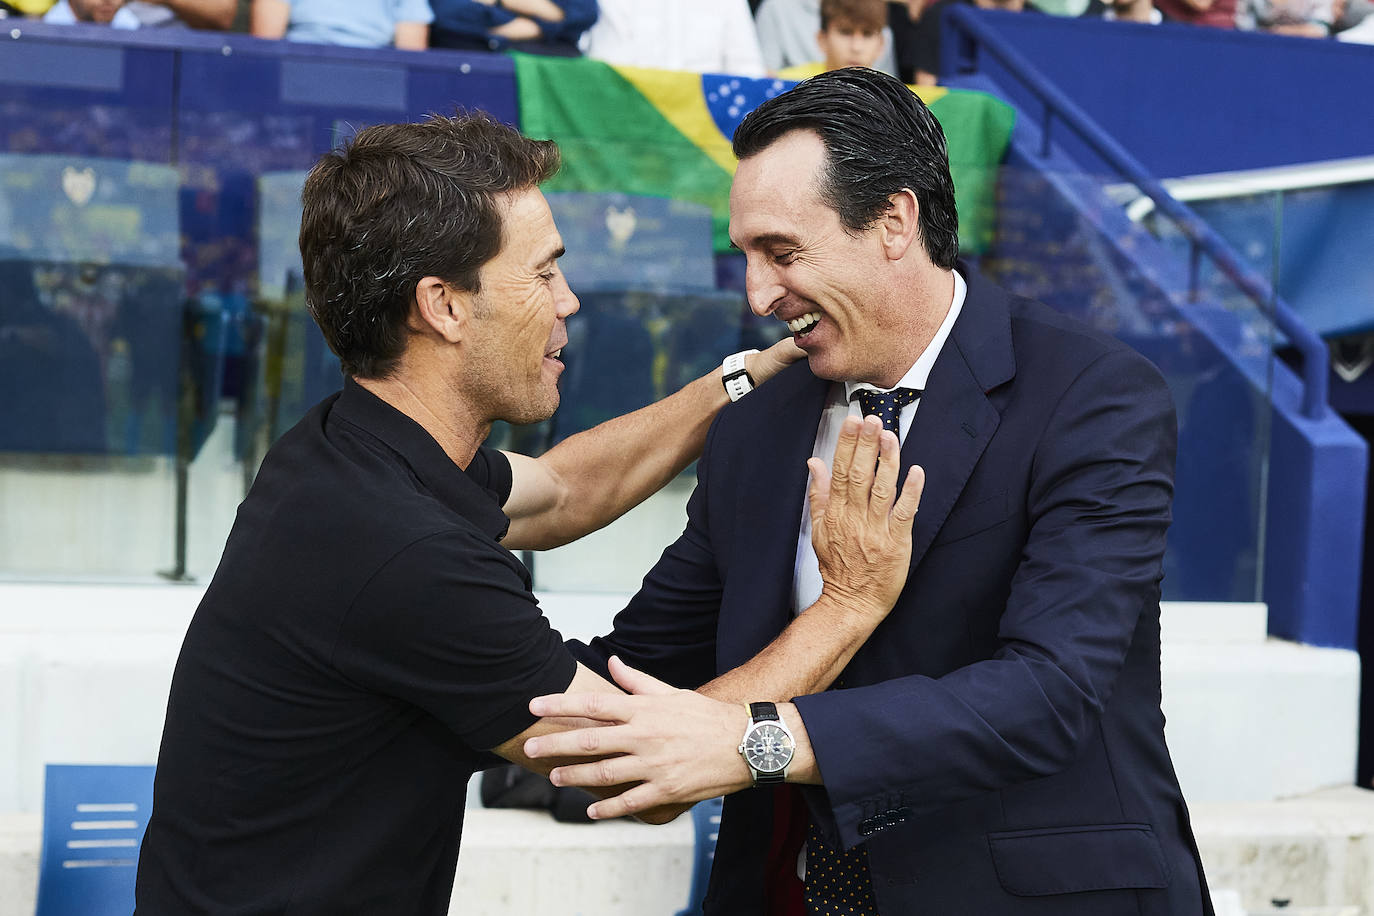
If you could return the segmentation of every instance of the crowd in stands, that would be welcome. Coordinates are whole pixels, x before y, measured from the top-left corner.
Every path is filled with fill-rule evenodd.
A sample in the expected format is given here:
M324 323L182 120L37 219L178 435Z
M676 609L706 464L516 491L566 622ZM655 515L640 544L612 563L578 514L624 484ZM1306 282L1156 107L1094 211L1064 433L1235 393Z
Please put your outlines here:
M246 31L260 37L361 47L442 48L589 57L621 65L800 79L828 69L850 66L873 66L916 84L934 84L939 70L940 15L949 5L961 4L1033 14L1095 18L1145 23L1178 22L1210 27L1374 43L1374 0L0 0L0 15L40 17L48 23L104 25L122 29L169 27Z

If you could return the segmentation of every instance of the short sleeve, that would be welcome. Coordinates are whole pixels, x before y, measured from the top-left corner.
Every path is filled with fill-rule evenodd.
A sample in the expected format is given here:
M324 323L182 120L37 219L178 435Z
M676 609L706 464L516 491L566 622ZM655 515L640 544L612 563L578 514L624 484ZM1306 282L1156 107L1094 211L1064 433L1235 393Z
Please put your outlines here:
M429 24L433 21L434 15L428 0L393 0L392 4L393 10L393 17L395 22L408 22Z
M513 483L513 476L509 460L501 451L483 446L479 447L466 472L470 479L491 493L499 505L504 506L510 495Z
M536 721L527 706L532 697L564 691L574 676L576 663L524 584L517 559L479 534L457 530L424 538L400 551L363 587L341 625L331 658L341 673L372 692L395 697L435 716L474 750L488 750L519 734Z

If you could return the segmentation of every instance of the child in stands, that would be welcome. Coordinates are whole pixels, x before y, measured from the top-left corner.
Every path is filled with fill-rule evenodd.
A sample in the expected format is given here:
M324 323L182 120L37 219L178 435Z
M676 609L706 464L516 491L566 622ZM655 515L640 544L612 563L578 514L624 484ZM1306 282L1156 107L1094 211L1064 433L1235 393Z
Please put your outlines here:
M883 52L885 45L884 27L887 21L886 3L882 0L822 0L820 7L820 30L817 36L817 43L824 56L823 60L786 68L779 71L778 76L785 79L800 80L828 71L848 67L873 67Z

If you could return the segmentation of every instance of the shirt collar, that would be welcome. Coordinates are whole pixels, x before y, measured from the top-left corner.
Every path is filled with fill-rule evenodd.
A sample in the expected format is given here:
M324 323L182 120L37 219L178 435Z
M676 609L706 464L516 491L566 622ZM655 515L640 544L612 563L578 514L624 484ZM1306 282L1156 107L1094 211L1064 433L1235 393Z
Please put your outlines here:
M954 286L952 301L947 314L932 339L911 367L893 388L924 389L934 365L961 311L965 300L967 288L965 280L957 270L953 270ZM871 384L862 382L844 382L846 403L860 390L889 391L894 389L883 389Z
M482 486L454 462L431 435L417 422L348 377L331 411L330 419L347 422L369 434L404 461L423 485L446 506L469 521L485 534L499 541L509 529L509 519L501 509L499 494Z

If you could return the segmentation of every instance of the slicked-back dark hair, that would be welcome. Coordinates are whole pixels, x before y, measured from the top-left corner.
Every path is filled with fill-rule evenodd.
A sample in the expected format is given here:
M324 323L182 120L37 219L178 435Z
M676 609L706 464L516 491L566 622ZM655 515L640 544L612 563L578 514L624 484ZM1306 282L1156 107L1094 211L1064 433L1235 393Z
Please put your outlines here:
M407 321L419 279L435 275L459 289L478 292L480 267L499 253L503 242L502 216L497 195L535 187L558 171L559 153L553 142L530 140L486 114L460 112L452 117L433 116L420 123L388 124L365 128L343 147L325 155L311 171L304 186L300 242L308 307L348 376L383 378L393 371L406 345Z
M733 136L734 155L742 160L759 153L787 133L797 130L813 130L823 141L828 154L819 181L820 194L852 235L864 231L890 208L889 196L909 187L919 203L918 227L923 247L933 263L945 269L953 268L958 255L958 223L944 134L937 120L909 88L889 75L863 68L845 68L817 75L760 105L744 119Z

